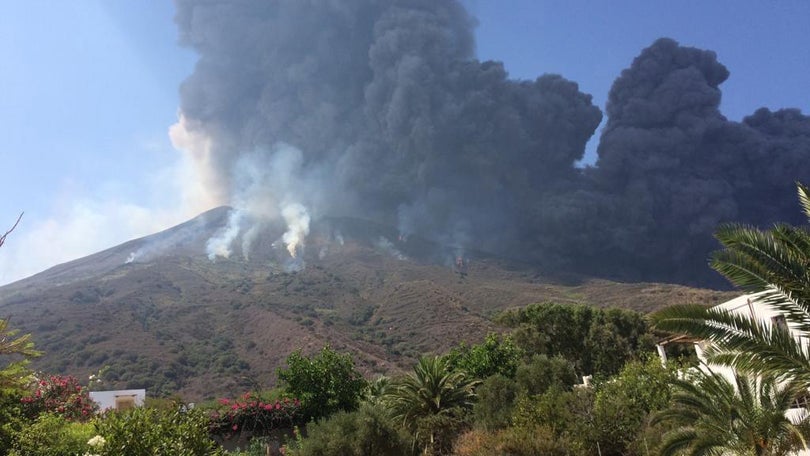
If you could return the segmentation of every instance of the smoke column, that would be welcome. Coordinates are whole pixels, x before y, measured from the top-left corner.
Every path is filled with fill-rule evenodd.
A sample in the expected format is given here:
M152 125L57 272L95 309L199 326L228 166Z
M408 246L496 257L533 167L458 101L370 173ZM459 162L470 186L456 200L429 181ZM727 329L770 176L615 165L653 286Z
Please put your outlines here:
M501 63L474 58L473 20L457 0L352 0L328 2L310 0L220 1L176 0L180 42L199 53L197 68L181 87L180 121L170 130L174 143L186 153L203 184L188 191L200 199L242 208L254 217L283 220L283 204L293 201L303 205L312 219L330 215L360 216L401 228L401 234L423 236L462 250L474 248L530 261L546 268L631 279L718 283L704 261L715 245L711 235L718 222L734 220L765 225L798 214L792 190L794 180L810 181L810 120L797 110L759 111L742 122L730 122L719 113L720 85L730 74L712 52L684 47L666 38L652 44L615 80L606 109L608 121L600 139L598 164L585 170L575 167L603 115L576 83L550 73L533 80L511 80Z
M306 209L303 205L297 203L293 203L284 206L282 210L282 215L287 224L288 230L284 233L282 238L291 257L296 258L298 251L304 247L305 239L309 232L310 217Z

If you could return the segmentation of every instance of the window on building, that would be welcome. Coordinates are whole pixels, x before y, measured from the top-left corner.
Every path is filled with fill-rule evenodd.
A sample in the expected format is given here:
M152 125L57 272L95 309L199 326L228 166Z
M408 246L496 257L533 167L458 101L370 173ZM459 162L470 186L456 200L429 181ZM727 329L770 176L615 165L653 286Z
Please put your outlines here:
M119 410L123 410L130 409L135 407L135 396L115 396L115 409Z

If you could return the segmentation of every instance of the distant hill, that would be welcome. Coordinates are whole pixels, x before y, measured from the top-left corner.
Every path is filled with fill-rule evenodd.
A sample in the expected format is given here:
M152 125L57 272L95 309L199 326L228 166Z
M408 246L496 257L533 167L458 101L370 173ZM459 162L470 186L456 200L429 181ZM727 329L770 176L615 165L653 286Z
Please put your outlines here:
M735 294L666 284L627 284L573 277L560 278L535 270L527 265L475 251L465 253L460 271L453 250L422 239L397 240L395 230L358 219L329 219L314 224L302 259L296 262L277 243L283 228L269 226L257 236L247 259L237 246L231 258L210 260L205 252L206 242L226 225L230 209L223 206L168 230L55 267L27 279L0 288L0 315L11 318L13 326L34 334L37 347L47 352L34 366L48 372L86 376L108 365L108 387L145 388L152 394L177 393L189 401L242 392L257 385L268 388L275 381L275 370L292 350L316 351L326 344L351 354L368 375L408 368L420 353L443 351L463 341L476 342L495 329L489 317L503 309L544 301L588 303L597 306L615 306L647 312L672 303L694 302L715 304Z

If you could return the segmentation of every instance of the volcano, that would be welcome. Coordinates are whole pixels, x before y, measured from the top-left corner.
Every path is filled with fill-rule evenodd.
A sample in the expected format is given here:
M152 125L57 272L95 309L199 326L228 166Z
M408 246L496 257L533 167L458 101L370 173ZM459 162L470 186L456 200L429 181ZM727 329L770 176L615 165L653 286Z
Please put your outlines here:
M222 206L166 231L125 243L0 288L0 315L11 319L11 326L33 334L37 347L46 353L33 366L45 372L75 375L82 378L103 368L107 388L146 388L151 396L178 395L186 400L201 400L274 385L275 371L292 351L314 352L326 345L351 355L367 376L409 369L419 354L443 352L461 342L476 343L497 328L490 318L500 310L545 301L580 303L648 311L673 303L695 302L714 304L729 299L730 293L665 284L612 282L581 277L561 277L497 255L471 250L459 253L457 246L444 246L425 238L399 238L394 228L359 219L339 218L316 220L303 248L294 259L279 241L284 227L267 225L253 238L249 252L238 239L230 256L208 258L206 243L225 228L232 210Z

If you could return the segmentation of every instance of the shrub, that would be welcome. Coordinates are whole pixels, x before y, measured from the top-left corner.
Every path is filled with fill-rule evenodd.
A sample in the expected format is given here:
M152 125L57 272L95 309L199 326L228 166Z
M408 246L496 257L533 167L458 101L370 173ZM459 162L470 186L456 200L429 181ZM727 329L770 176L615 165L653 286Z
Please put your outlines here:
M570 390L578 379L573 364L567 360L559 356L549 357L545 355L534 355L529 362L520 366L517 370L515 377L518 387L523 395L533 395L542 394L550 388L555 386L563 390Z
M88 391L80 385L77 379L71 376L47 375L36 381L32 395L21 398L24 412L30 419L35 419L40 413L51 413L58 414L69 420L78 421L85 421L90 420L98 409L98 405L90 399Z
M0 389L0 454L2 454L4 449L8 449L12 447L19 433L28 422L23 413L23 406L21 399L24 394L21 390L11 389L4 390Z
M299 398L302 402L305 419L324 417L338 411L350 411L356 409L363 391L366 387L366 382L357 369L350 355L338 353L326 346L319 353L310 357L303 356L300 351L294 352L287 357L286 362L289 368L278 370L278 379L284 384L284 389L291 395Z
M10 456L56 456L85 454L90 448L87 444L88 440L95 435L95 429L91 423L82 423L72 422L62 415L45 413L39 416L31 425L27 426L18 434L14 449L10 452Z
M241 399L233 400L223 398L219 400L219 406L211 415L210 430L211 434L228 438L238 433L249 432L255 436L268 435L271 431L281 428L291 429L296 425L302 423L301 402L297 399L292 400L286 398L272 402L266 402L256 395L247 392Z
M484 380L477 390L478 399L473 409L475 425L490 430L506 427L510 425L515 402L518 391L517 385L515 381L502 375L494 375Z
M550 456L566 456L572 453L567 446L567 442L558 438L547 428L540 426L529 428L510 428L493 432L479 430L467 432L459 437L454 447L454 455L461 456L488 456L492 455L531 456L539 455Z
M593 416L595 436L604 454L612 452L616 454L643 454L637 446L652 443L644 440L649 426L650 414L667 406L671 394L672 384L677 377L677 373L672 364L663 367L656 357L651 356L647 361L632 361L626 365L621 372L610 381L597 385ZM651 439L656 436L648 435Z
M513 378L520 362L523 352L508 335L501 338L497 334L489 333L481 344L474 345L467 347L464 343L451 350L447 356L450 366L455 369L460 369L465 371L474 378L484 379L495 374L499 374L509 378Z
M407 455L412 453L408 440L394 425L381 406L365 403L355 412L339 412L321 421L308 425L307 430L307 437L302 440L298 449L289 448L287 454L298 456L324 456Z
M159 455L186 456L223 455L223 450L209 437L209 420L205 412L195 409L188 411L182 411L178 408L170 410L137 407L129 410L107 412L98 420L96 426L98 434L107 441L102 448L94 451L102 456L148 456Z

